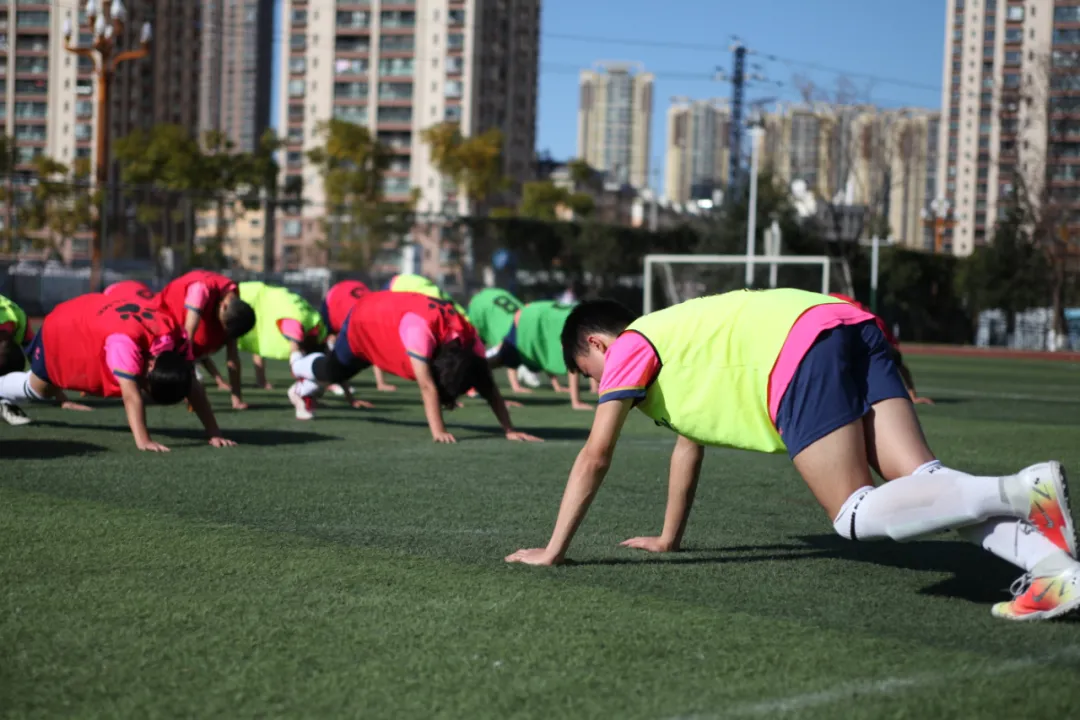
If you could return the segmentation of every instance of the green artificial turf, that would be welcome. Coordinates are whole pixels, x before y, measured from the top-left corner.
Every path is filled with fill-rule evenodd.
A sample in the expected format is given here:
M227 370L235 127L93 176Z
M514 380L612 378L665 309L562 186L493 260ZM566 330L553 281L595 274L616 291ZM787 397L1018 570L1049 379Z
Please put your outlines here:
M328 397L313 423L296 422L284 396L284 365L275 368L280 391L248 391L251 411L231 412L225 394L212 392L221 424L242 446L218 451L204 444L195 418L180 408L149 410L152 434L174 450L164 457L136 451L117 403L97 402L91 415L34 407L35 424L21 429L0 424L0 714L9 717L321 717L418 718L1007 717L1033 712L1070 718L1080 706L1080 622L1014 625L990 618L989 609L1019 572L950 536L912 544L853 544L840 540L785 457L710 450L683 554L648 556L617 547L621 539L660 531L671 435L638 416L629 423L612 470L570 554L575 563L559 568L507 567L501 558L515 549L545 544L570 465L587 432L591 414L570 411L566 397L540 391L513 413L518 426L548 439L542 446L503 441L487 409L476 400L448 417L458 445L432 445L414 388L374 395L367 376L355 383L379 408L355 411ZM1080 471L1080 367L1069 364L911 357L920 390L940 403L920 410L932 446L947 463L978 473L1002 473L1053 457Z

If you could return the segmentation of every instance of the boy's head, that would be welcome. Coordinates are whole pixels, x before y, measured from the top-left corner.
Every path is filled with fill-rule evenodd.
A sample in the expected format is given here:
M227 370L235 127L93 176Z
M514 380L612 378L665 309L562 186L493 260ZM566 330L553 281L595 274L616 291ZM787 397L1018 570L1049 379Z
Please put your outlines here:
M494 381L486 359L477 355L458 338L436 348L430 362L432 373L441 405L446 409L454 409L459 397L474 388L485 398L489 397L494 385Z
M0 376L15 372L21 372L25 367L25 356L20 346L10 334L0 331Z
M164 405L173 405L188 397L194 377L193 363L189 361L185 352L171 350L163 352L151 359L146 378L146 391L155 404Z
M245 335L254 328L256 321L256 315L254 309L234 292L229 294L221 304L220 313L220 319L229 339L237 339Z
M620 303L609 300L594 300L581 303L572 310L565 322L561 336L564 358L568 369L575 369L597 381L601 379L604 368L605 353L610 345L638 316Z

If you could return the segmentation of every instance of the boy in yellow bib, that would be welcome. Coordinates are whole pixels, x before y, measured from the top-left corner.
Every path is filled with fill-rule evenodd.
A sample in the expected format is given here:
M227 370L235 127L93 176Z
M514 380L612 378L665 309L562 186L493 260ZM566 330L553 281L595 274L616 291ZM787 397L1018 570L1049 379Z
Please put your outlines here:
M623 306L609 301L583 302L567 318L561 338L568 363L600 382L600 398L590 436L572 468L552 537L545 548L515 551L507 561L543 565L560 563L608 469L624 421L633 407L678 434L671 460L667 508L661 536L629 539L622 545L653 552L679 551L695 492L706 444L770 453L786 452L842 537L853 540L891 539L902 541L949 529L1026 571L1012 601L994 605L994 616L1017 620L1049 619L1080 608L1080 566L1063 470L1057 462L1043 463L1004 477L978 477L945 467L929 449L888 345L871 314L840 300L797 289L739 291L693 300L637 319ZM871 468L887 482L875 488Z

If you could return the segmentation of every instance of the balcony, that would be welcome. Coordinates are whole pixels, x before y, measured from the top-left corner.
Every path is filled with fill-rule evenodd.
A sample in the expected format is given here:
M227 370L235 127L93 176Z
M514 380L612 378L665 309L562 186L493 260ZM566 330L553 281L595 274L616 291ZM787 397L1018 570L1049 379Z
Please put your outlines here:
M357 105L341 105L334 108L333 115L335 119L359 125L366 125L368 122L368 110L367 106Z
M415 65L413 58L386 58L380 60L378 68L378 73L380 77L396 76L401 77L412 77Z
M395 52L407 53L411 53L415 51L415 37L412 35L385 35L380 37L379 43L380 47L380 52L389 53Z
M400 82L383 82L379 84L379 101L404 101L411 102L414 88L411 82L406 83Z
M14 91L16 95L39 96L45 96L48 92L47 82L44 80L20 80L16 79L14 85Z
M334 95L335 99L346 100L367 100L369 93L369 87L368 83L362 82L338 82L334 84Z
M367 59L346 59L340 58L335 61L335 76L364 75L368 75L370 64Z
M364 11L337 11L336 16L335 23L338 30L365 30L369 28L371 23L371 13Z
M412 121L412 107L392 107L379 107L377 115L378 125L410 125Z
M370 38L365 36L338 36L335 40L335 51L338 53L358 53L365 54L370 51Z
M411 11L382 11L380 14L380 25L383 30L410 29L415 28L416 22L416 13Z

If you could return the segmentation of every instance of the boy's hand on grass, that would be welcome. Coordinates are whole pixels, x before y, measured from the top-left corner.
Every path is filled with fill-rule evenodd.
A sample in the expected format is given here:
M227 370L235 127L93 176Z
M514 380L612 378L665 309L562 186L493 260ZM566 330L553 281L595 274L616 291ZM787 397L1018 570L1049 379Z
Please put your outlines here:
M88 412L92 411L92 408L86 405L70 401L66 401L61 404L61 408L65 410L84 412Z
M230 440L220 436L210 438L209 443L212 447L218 448L229 447L233 447L238 444L234 441Z
M507 408L523 408L524 406L523 404L517 401L511 400L504 400L504 403Z
M456 444L456 438L451 433L444 431L440 432L433 432L432 436L435 443L444 444Z
M549 566L563 563L563 559L558 557L552 557L548 552L547 548L536 548L532 549L521 549L504 558L505 561L511 563L518 563L537 566Z
M544 442L541 438L519 431L510 431L506 433L506 439L511 441L526 442Z
M380 392L395 392L398 388L394 385L384 383L376 386L376 390Z
M356 409L371 409L375 407L371 402L359 399L354 399L351 404L352 407Z
M241 399L234 396L232 399L232 408L239 411L241 410L245 410L249 408L248 404Z
M634 537L619 544L624 547L642 550L649 552L660 553L671 552L677 550L672 543L661 537Z
M153 452L165 453L170 452L170 449L162 444L151 441L146 441L148 442L138 444L137 446L140 451Z
M231 386L222 378L216 378L215 381L218 390L227 391L231 390Z

